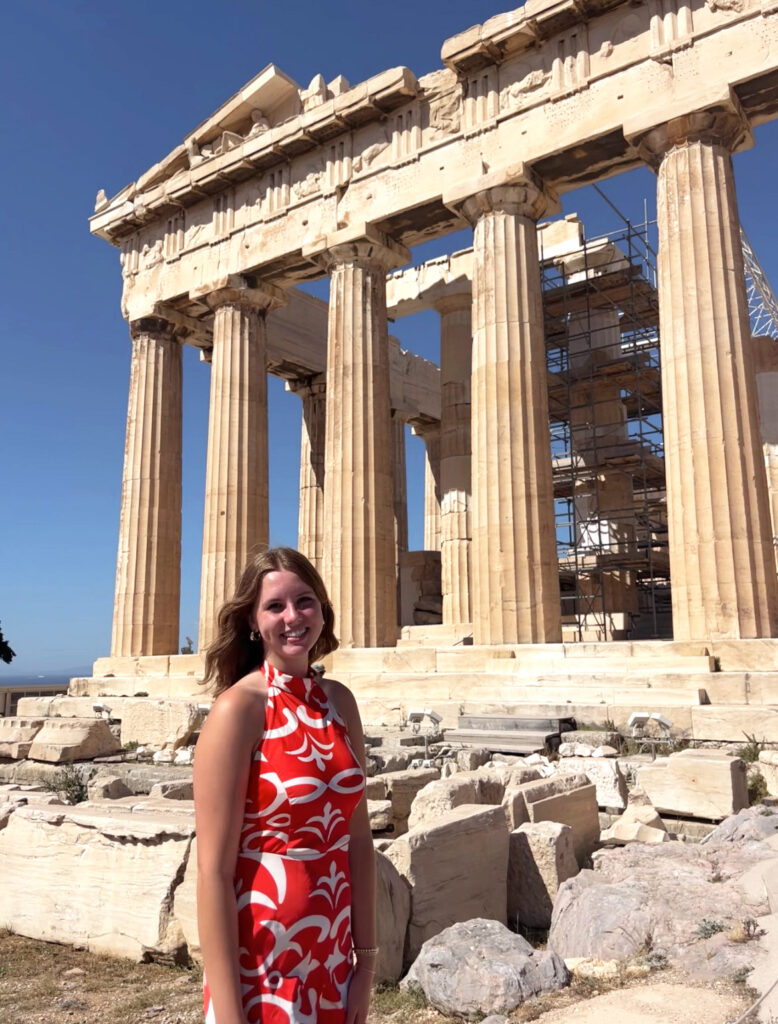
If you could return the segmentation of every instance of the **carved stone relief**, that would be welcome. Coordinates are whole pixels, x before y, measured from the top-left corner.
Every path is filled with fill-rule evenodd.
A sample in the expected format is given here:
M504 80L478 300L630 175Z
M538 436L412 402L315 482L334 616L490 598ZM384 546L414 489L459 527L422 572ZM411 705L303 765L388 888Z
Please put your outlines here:
M500 91L500 109L506 111L512 111L520 109L527 104L528 100L548 83L550 77L549 73L539 68L530 71L522 78L509 84Z
M452 81L448 75L444 76L438 73L443 80L438 84L434 82L435 75L426 76L425 81L433 79L433 86L424 91L429 104L429 124L434 133L446 135L455 133L460 130L462 117L462 96L461 87L457 81Z
M291 197L297 201L320 192L324 176L323 161L320 157L313 161L308 161L302 169L303 176L291 184Z
M359 153L353 160L352 169L355 174L363 171L367 171L378 159L383 152L388 148L388 143L385 139L374 143L368 146Z

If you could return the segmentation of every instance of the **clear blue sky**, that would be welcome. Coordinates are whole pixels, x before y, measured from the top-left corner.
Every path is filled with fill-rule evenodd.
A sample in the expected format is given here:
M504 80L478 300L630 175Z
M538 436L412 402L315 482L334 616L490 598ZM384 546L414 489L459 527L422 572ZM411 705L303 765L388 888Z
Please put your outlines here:
M3 203L0 212L2 323L0 330L0 623L17 656L11 666L0 665L0 681L16 674L76 670L109 650L130 351L128 332L119 310L121 279L117 250L89 234L87 222L99 187L112 195L179 144L185 134L271 61L304 86L320 71L327 81L342 73L353 85L391 66L408 65L418 76L439 67L442 40L504 9L496 0L396 0L392 3L299 0L295 3L188 0L136 0L131 4L91 0L5 0L0 65ZM209 370L185 349L184 510L181 637L196 635ZM742 221L770 279L778 286L777 209L778 125L757 130L757 147L735 160ZM271 541L295 544L300 404L271 377ZM645 197L654 215L654 177L644 169L602 185L628 217L641 219ZM613 213L590 189L565 196L565 211L580 210L590 235L618 227ZM431 315L398 322L393 329L406 347L437 359L437 318ZM421 546L421 442L409 445L410 546ZM468 242L466 237L417 252L418 260Z

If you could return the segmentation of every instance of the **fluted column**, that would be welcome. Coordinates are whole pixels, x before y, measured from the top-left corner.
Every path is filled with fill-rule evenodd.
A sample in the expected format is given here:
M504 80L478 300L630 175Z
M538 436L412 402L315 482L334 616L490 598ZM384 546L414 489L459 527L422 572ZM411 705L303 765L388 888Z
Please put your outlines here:
M206 477L200 609L199 646L202 651L214 636L218 609L233 593L240 574L252 550L268 543L268 460L267 437L266 312L283 302L283 293L267 284L262 288L229 287L207 293L207 301L214 310L214 323Z
M465 201L461 211L474 226L472 390L472 602L475 644L558 642L561 638L560 597L555 533L542 301L535 223L547 208L548 197L529 174L522 184L490 188Z
M396 563L399 569L400 554L408 550L407 482L406 467L405 422L396 411L392 411L392 418L393 486L393 502L395 530Z
M177 654L179 622L181 535L182 372L181 347L164 321L150 318L132 324L132 354L111 649L112 656Z
M440 530L442 611L444 624L462 624L471 622L470 579L471 525L471 399L472 297L470 291L437 300L436 306L441 318L441 417L440 440Z
M302 420L300 462L300 489L298 523L298 549L322 572L323 536L326 388L324 376L318 375L311 378L287 383L288 389L298 394L302 400Z
M762 443L773 536L772 539L777 569L778 567L778 344L770 336L752 339L760 424L760 435Z
M772 546L770 516L757 413L756 389L747 346L750 340L748 309L731 152L749 130L734 100L728 106L679 118L650 131L640 142L641 152L658 166L659 292L666 477L674 637L680 639L774 637L778 631L778 592Z
M397 636L395 556L393 498L393 442L391 421L385 277L388 269L408 261L408 251L373 231L369 238L332 243L323 259L331 273L327 367L324 518L326 541L324 555L325 578L336 613L342 646L369 647L395 644Z
M440 472L440 423L414 423L412 433L423 440L425 447L424 480L424 523L423 540L424 550L439 551L441 538L441 521L440 517L441 499Z

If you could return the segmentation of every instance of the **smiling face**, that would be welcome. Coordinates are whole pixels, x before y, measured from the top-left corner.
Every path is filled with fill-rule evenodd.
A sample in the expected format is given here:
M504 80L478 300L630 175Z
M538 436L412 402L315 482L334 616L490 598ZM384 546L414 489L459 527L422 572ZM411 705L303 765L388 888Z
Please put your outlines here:
M286 570L275 570L267 573L263 578L259 596L252 613L251 626L260 633L264 646L265 658L280 672L296 676L305 675L309 664L309 653L322 632L324 621L321 604L311 587L293 572Z

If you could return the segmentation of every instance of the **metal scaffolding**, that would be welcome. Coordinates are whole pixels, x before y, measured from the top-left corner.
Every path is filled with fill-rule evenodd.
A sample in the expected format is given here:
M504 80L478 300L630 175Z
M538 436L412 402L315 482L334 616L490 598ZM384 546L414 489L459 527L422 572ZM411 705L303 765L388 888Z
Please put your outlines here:
M625 221L624 229L586 241L581 224L578 248L547 246L541 231L541 274L544 293L545 328L549 378L549 399L555 502L555 524L560 571L564 638L570 640L609 640L672 636L663 448L658 303L650 221L636 226Z
M741 224L740 234L743 253L751 332L753 337L767 336L778 340L778 302Z

